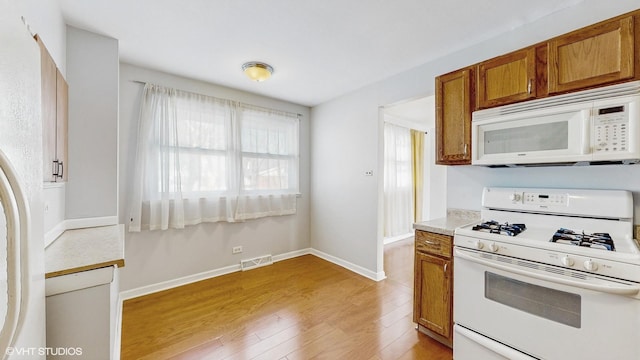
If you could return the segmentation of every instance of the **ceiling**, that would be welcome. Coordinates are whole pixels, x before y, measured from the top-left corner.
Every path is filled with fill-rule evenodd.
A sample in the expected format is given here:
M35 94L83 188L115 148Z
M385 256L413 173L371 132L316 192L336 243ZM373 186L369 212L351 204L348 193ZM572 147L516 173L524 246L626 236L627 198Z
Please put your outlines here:
M444 1L424 0L190 0L59 0L66 24L118 39L121 61L137 65L309 106L314 106L515 28L582 1L578 0L450 0ZM259 83L248 80L241 71L242 64L253 60L269 63L275 70L271 80Z

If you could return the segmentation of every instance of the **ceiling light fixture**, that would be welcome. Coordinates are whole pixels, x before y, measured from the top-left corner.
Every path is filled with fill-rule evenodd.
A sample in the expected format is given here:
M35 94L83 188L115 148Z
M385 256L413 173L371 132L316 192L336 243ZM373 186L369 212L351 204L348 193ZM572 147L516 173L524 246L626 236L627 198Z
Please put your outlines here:
M265 63L253 61L252 62L248 62L242 65L242 70L251 80L259 82L266 80L272 75L273 71L273 67Z

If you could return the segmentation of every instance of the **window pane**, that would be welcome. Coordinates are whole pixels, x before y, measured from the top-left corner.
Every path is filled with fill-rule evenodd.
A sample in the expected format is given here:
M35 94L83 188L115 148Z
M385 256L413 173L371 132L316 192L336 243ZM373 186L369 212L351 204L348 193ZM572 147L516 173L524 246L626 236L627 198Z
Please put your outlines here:
M289 155L297 153L297 118L276 116L267 112L259 112L251 110L244 110L242 115L241 130L242 151L246 152L277 155Z
M270 190L297 191L298 153L298 125L299 121L296 116L256 109L243 109L240 125L241 134L242 182L243 190L250 191Z
M204 152L194 152L181 152L180 157L181 190L184 192L196 192L223 191L227 189L226 183L227 175L227 163L224 155L208 154Z
M178 144L183 147L223 150L227 148L228 140L228 125L229 112L228 108L215 101L201 99L196 95L190 95L186 94L177 101L177 121Z
M290 164L290 160L284 160L264 158L248 157L243 157L244 190L287 190L290 186L289 178Z

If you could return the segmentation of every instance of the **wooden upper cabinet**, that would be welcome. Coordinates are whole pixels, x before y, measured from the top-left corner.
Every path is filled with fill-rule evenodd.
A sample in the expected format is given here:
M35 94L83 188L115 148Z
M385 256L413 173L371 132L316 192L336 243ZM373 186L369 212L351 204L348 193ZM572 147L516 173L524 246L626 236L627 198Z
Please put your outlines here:
M68 163L68 84L62 75L59 70L57 70L56 83L56 129L55 133L56 137L56 157L59 163L59 173L58 180L67 181L68 179L66 167Z
M37 42L40 46L41 56L41 112L43 131L43 181L50 182L56 181L53 171L53 163L56 157L56 128L57 106L57 70L56 65L50 55L43 43L38 37Z
M67 181L67 176L66 168L68 156L67 136L68 118L68 86L63 76L57 68L55 63L41 39L37 34L35 38L40 48L41 56L41 112L43 132L43 182Z
M472 68L468 68L437 77L436 84L436 163L448 165L471 163L471 114L474 109L474 92L473 72Z
M536 52L535 47L532 47L514 52L480 63L477 67L478 80L477 83L477 102L478 108L486 108L516 102L536 97Z
M634 65L634 15L629 15L575 31L548 41L548 50L549 64L548 68L549 94L558 93L592 87L600 85L634 78L635 74Z

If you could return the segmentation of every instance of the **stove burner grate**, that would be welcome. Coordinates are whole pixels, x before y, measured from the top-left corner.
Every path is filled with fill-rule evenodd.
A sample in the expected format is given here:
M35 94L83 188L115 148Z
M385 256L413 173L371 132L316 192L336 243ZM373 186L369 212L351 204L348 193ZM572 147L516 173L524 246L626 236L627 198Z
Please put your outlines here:
M569 229L559 228L550 241L553 242L577 246L588 247L596 249L600 249L610 251L615 251L614 243L611 237L608 233L601 233L585 234L583 230L581 234Z
M501 224L496 221L492 220L473 226L472 230L478 231L482 231L496 234L500 234L510 236L515 236L519 234L526 229L525 224L511 224L507 223Z

